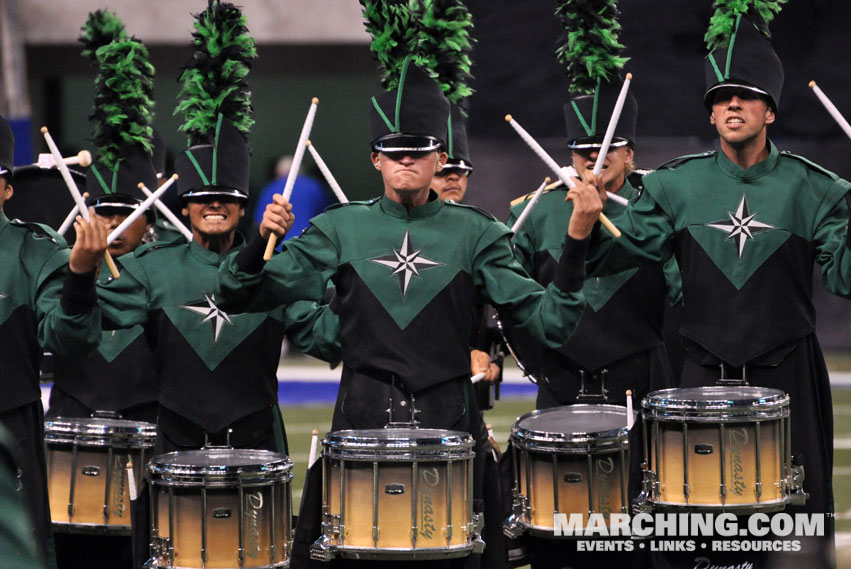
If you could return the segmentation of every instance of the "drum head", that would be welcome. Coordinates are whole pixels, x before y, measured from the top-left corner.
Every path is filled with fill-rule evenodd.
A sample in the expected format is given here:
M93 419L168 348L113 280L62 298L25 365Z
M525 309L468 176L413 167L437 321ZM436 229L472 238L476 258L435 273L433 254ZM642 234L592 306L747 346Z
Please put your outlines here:
M534 449L550 452L585 452L592 449L625 446L628 432L626 427L627 419L625 406L579 404L534 411L522 416L517 420L512 428L512 440L519 448Z
M266 450L246 449L203 449L197 450L172 452L154 457L148 467L154 484L181 486L215 486L219 485L228 486L291 479L293 463L286 455Z
M76 444L80 446L108 446L136 448L149 448L153 446L156 435L156 424L118 419L96 418L67 418L59 417L53 420L45 421L45 442L49 444Z
M386 429L346 430L328 433L323 441L325 456L351 460L444 460L473 457L473 436L465 432L435 429L403 428L384 428Z
M645 416L664 417L676 420L677 417L699 420L702 416L709 419L721 417L729 420L739 416L744 420L755 418L774 418L789 415L789 396L777 389L749 386L710 386L708 387L676 388L650 392L642 402Z

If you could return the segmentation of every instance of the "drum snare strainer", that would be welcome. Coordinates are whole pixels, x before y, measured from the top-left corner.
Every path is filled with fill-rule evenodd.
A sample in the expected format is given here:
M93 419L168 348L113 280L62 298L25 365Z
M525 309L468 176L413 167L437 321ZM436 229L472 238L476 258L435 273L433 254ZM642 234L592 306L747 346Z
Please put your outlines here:
M803 469L791 464L791 437L789 396L776 389L747 386L716 386L659 390L651 393L642 401L645 467L642 493L635 502L640 511L684 509L744 513L781 511L788 504L803 504L807 497L802 489Z

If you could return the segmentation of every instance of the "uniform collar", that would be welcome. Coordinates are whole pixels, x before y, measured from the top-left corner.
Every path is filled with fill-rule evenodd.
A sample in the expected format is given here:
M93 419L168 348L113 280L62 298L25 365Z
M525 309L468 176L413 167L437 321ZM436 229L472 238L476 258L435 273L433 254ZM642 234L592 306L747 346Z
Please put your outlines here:
M742 168L733 162L721 151L716 152L716 163L721 170L729 176L746 181L752 181L764 175L774 169L779 156L779 152L775 145L769 140L768 142L770 151L769 155L766 159L761 161L746 169Z
M245 242L244 238L238 230L235 234L234 243L231 249L221 254L214 252L203 247L193 239L189 245L191 254L200 261L205 264L219 266L225 257L229 255L243 246Z
M405 206L391 199L385 195L381 196L380 206L383 211L394 217L401 219L418 219L430 217L437 213L442 208L442 203L439 199L435 191L430 189L427 201L424 205L414 208L409 212Z

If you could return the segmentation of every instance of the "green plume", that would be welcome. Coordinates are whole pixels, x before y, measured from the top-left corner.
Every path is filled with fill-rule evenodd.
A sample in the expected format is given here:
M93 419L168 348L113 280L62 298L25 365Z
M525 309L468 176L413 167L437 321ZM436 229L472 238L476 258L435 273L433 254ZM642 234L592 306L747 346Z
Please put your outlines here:
M99 68L95 83L94 111L90 118L94 125L94 144L100 157L100 162L112 171L129 147L138 147L148 154L152 154L152 131L153 83L154 69L148 60L148 52L144 45L134 38L125 36L97 49Z
M704 38L710 53L717 49L727 47L735 29L738 16L745 15L752 20L763 35L770 39L768 25L781 9L786 0L715 0L714 5L715 11L710 20L709 27Z
M251 68L252 60L257 57L254 39L248 33L245 18L241 11L232 4L218 0L210 0L207 10L196 15L195 29L192 44L195 49L193 57L183 68L180 79L183 83L175 113L184 113L184 123L179 129L188 134L189 145L211 143L220 113L234 125L238 131L247 136L254 121L252 117L251 94L245 79Z
M561 19L564 29L556 53L558 61L564 65L571 80L570 92L589 94L594 92L599 81L606 82L616 78L629 58L621 57L620 53L625 47L618 41L618 33L620 29L616 0L563 0L557 7L555 13Z
M416 48L419 30L416 9L418 2L414 0L360 0L366 29L373 39L370 48L382 69L382 86L389 91L394 90L398 85L402 67L406 58L411 55L414 63L427 69L426 63Z
M98 64L96 52L100 48L108 44L114 40L126 37L125 27L116 14L108 10L98 10L89 13L87 18L81 29L81 35L78 39L84 47L81 53L84 57L89 58L94 65Z
M464 4L458 0L422 0L419 16L419 25L417 51L425 63L427 68L434 72L444 94L455 105L472 94L472 90L467 83L472 78L470 53L472 49L471 31L473 26L472 17Z

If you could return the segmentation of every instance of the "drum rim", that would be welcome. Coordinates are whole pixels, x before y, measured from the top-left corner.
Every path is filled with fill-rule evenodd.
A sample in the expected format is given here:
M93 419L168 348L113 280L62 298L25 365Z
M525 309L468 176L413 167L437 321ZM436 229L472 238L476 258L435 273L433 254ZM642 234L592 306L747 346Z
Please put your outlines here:
M58 417L54 419L44 421L45 443L66 444L85 446L105 446L138 441L138 448L148 448L152 446L156 437L156 425L152 423L119 419Z
M671 388L654 391L646 395L641 404L645 416L664 415L668 413L678 414L684 412L695 414L704 414L717 415L726 413L757 414L762 417L777 416L783 416L788 414L790 399L789 395L778 389L754 386L739 386L735 389L752 389L770 392L761 397L757 397L734 399L728 398L702 399L703 400L670 397L670 395L686 390L700 390L708 393L726 391L732 388L725 386L706 386L707 387Z
M204 486L260 483L281 481L287 482L293 478L292 470L295 465L288 455L263 449L227 449L202 449L175 451L154 456L147 466L153 484L168 486ZM208 453L213 455L217 452L229 452L244 455L251 453L255 456L260 455L276 459L263 462L254 462L236 466L211 463L205 464L188 464L176 462L180 455L196 455L200 453Z
M559 433L548 431L542 431L521 427L520 423L526 419L544 414L554 413L568 409L584 410L588 408L616 410L623 413L625 420L627 410L625 406L609 404L575 404L534 410L517 418L512 426L511 433L511 439L517 443L520 448L527 449L539 448L543 449L551 447L542 445L553 445L552 450L561 448L568 452L575 446L574 452L582 452L585 448L578 445L590 445L604 448L626 441L628 434L627 425L603 431L578 431L570 433ZM637 417L637 413L633 410L633 414Z
M468 432L439 429L402 429L388 428L386 429L352 429L333 431L326 434L322 441L323 447L323 456L336 459L349 460L401 460L405 461L426 460L453 460L471 458L474 454L475 438ZM393 438L377 436L380 434L393 433L393 431L416 432L423 436L416 438L409 436Z

